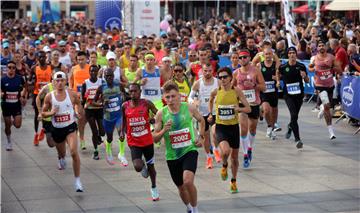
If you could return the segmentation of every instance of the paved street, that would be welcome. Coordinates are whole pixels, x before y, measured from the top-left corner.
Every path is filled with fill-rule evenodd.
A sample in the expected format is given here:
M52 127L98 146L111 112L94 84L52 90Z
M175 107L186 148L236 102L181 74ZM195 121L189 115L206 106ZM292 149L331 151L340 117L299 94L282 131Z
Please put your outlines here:
M240 169L238 181L239 194L229 194L229 182L222 182L219 175L221 164L216 165L213 170L204 169L205 157L203 149L200 150L198 169L196 175L196 184L198 191L199 208L200 212L360 212L360 183L359 175L360 145L360 134L353 136L355 128L347 125L346 121L342 121L335 125L336 142L329 142L328 133L323 120L318 120L315 113L310 112L314 104L304 104L299 117L300 133L304 143L304 150L298 151L295 147L295 143L284 138L284 130L289 118L288 111L283 101L280 101L279 122L283 128L275 142L265 138L266 124L258 124L258 132L251 169L247 170ZM81 152L81 179L86 192L76 193L73 188L73 174L71 166L71 158L67 157L67 169L62 171L57 170L56 150L48 148L45 141L41 142L39 147L32 146L33 132L32 109L28 103L27 110L27 116L23 121L23 127L19 129L13 129L13 138L14 144L12 152L6 152L4 146L6 141L2 125L1 139L2 143L1 154L1 183L2 191L1 195L2 211L7 213L34 212L165 212L173 213L178 212L185 213L185 207L178 196L176 188L171 179L164 158L164 147L155 150L156 155L157 183L160 194L160 202L154 202L150 200L150 181L134 171L131 163L126 169L118 164L110 167L103 158L99 161L92 160L92 147L89 127L86 128L87 150ZM130 153L128 147L126 155L130 160ZM105 153L102 147L101 154Z

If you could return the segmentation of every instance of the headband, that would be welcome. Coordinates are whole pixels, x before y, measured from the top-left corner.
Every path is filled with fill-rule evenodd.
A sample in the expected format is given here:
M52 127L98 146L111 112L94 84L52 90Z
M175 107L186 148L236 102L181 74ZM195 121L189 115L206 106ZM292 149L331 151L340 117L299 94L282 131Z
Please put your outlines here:
M144 58L147 59L155 59L154 55L150 54L146 54Z
M245 56L250 56L249 52L245 51L242 51L238 53L240 55L238 56L247 55Z

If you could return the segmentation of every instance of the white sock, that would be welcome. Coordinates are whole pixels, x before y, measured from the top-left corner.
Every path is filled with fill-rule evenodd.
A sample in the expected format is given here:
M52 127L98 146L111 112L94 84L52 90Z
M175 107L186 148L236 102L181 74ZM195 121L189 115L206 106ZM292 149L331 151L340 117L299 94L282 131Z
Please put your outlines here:
M198 213L198 209L196 205L195 207L192 207L192 213Z
M75 177L75 182L78 183L80 182L80 177Z
M328 130L330 134L334 134L333 128L332 125L328 125L327 128L328 126Z
M192 211L193 209L190 203L189 202L186 206L188 211Z
M249 133L248 138L249 144L249 148L252 148L254 144L256 134Z
M248 143L247 140L248 142L248 137L246 136L240 136L240 142L242 146L243 153L246 154L247 154L248 147Z
M11 135L7 135L7 142L10 143L11 143Z

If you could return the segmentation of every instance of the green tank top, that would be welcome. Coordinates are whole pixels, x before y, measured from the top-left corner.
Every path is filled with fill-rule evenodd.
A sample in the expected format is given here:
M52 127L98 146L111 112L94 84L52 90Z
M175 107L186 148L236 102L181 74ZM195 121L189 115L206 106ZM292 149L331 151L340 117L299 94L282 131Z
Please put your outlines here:
M132 72L128 69L130 68L125 68L125 75L129 82L129 83L133 83L136 77L136 71Z
M174 160L178 159L183 156L190 151L197 150L195 143L195 136L193 126L192 118L188 108L187 103L181 103L180 110L177 114L173 114L169 111L168 106L164 107L162 113L162 123L165 124L168 120L172 120L172 126L170 130L164 134L164 137L166 149L165 155L167 160Z
M54 89L52 83L48 83L50 84L47 84L48 88L48 93L51 93ZM51 122L51 115L50 117L44 118L42 119L45 121Z

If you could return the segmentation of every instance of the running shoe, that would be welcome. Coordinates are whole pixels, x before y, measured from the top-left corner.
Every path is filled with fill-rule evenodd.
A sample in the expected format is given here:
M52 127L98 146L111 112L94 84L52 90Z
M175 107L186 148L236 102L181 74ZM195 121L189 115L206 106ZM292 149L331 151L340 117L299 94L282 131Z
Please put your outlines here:
M45 135L45 130L46 129L42 128L38 136L38 140L41 141L44 139Z
M58 168L59 170L63 170L66 169L66 162L65 158L60 158L58 161Z
M39 136L37 133L34 135L34 139L33 142L34 146L38 146L39 144L39 138L38 140Z
M114 165L115 164L114 161L112 154L106 154L106 160L109 165Z
M223 167L222 167L221 172L220 176L221 174L221 179L224 181L226 181L228 177L227 168Z
M94 151L93 156L94 161L95 160L99 160L100 158L99 159L99 155L98 151Z
M221 162L221 158L219 150L215 149L214 149L213 153L214 151L215 160L218 164L219 163Z
M286 139L289 139L291 136L292 130L289 124L287 127L287 132L285 136Z
M206 166L207 169L212 169L213 167L213 161L212 157L207 157Z
M237 186L236 181L232 181L231 183L230 181L230 191L232 194L237 193L238 193L238 189Z
M271 137L271 133L273 129L272 127L267 127L266 133L266 137L270 138Z
M319 118L317 119L322 119L324 115L324 106L322 105L320 105L320 109L317 116Z
M271 132L270 137L272 140L275 140L277 135L275 130L274 128Z
M243 167L245 169L249 168L250 166L250 161L248 156L244 156Z
M274 126L274 130L273 131L277 132L282 130L282 129L277 122L276 124L275 122Z
M120 155L120 152L118 155L118 158L122 165L126 167L127 165L128 167L128 162L126 158L125 157L125 156Z
M12 151L12 143L11 142L7 142L6 147L6 151Z
M303 148L303 144L301 140L297 140L299 141L296 141L296 147L299 149Z
M75 181L75 185L74 183L75 187L76 192L83 192L84 191L81 183L80 180L79 181Z
M144 165L141 171L141 175L145 178L148 178L149 177L149 173L147 167Z
M319 112L319 110L320 112L319 107L315 106L317 107L315 107L310 111L312 112L316 113L314 112Z
M83 140L84 141L80 141L80 146L81 150L85 150L86 148L85 141Z
M253 160L252 159L252 149L248 149L248 151L247 152L249 161Z
M330 133L330 140L336 139L336 137L334 133L332 133L334 132Z
M159 199L159 193L156 187L155 188L151 188L151 192L152 200L154 201L158 201Z

